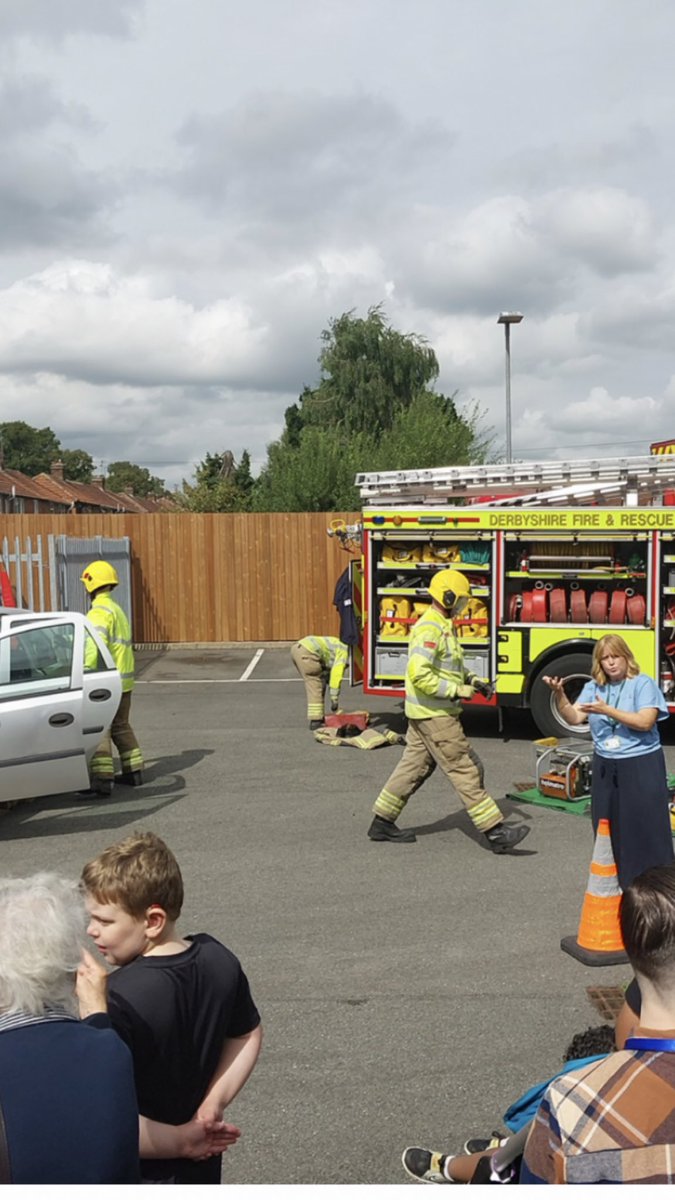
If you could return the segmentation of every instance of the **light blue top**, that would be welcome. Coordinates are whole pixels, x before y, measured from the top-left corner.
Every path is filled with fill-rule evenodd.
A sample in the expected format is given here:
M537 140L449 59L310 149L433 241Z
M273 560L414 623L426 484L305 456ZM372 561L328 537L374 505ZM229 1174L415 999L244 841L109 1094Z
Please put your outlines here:
M600 714L589 714L589 724L595 750L600 756L614 759L634 757L659 750L661 744L657 727L658 721L663 720L670 714L663 694L655 682L644 673L620 682L600 686L593 679L586 683L575 703L588 703L593 701L598 695L610 705L620 710L634 713L644 708L658 708L657 721L650 731L642 732L631 729L620 722L615 724L612 719Z

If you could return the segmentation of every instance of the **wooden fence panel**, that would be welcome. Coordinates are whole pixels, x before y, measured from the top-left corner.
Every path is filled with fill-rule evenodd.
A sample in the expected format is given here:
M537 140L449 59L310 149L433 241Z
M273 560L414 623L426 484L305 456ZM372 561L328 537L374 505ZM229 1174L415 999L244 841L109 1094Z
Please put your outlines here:
M292 641L309 633L338 633L338 616L332 604L335 584L351 557L326 531L332 517L343 517L349 524L359 520L359 514L336 513L213 514L165 513L161 514L78 514L0 515L0 537L36 540L41 534L45 558L49 533L77 537L129 537L131 542L134 640L138 643L200 643Z

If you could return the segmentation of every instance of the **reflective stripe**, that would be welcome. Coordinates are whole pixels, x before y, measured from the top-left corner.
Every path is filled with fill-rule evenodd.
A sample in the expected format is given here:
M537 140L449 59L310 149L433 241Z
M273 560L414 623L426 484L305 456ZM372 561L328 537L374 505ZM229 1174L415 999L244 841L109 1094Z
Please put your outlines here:
M501 812L494 800L487 795L484 800L473 806L467 809L468 814L477 829L482 832L494 827L502 821L503 817Z

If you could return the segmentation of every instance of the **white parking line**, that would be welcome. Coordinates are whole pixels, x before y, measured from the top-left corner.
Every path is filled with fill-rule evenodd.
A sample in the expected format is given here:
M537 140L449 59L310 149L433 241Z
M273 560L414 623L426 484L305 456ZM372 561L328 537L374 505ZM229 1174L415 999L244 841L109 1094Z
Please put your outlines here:
M143 684L165 684L169 685L178 684L237 684L242 682L257 683L269 683L288 682L299 683L303 681L297 677L262 678L245 678L243 676L238 679L201 679L197 678L187 679L158 679L154 680L142 679L136 680L136 686Z
M243 682L247 680L254 670L258 662L264 653L264 649L260 648L256 652L244 672L241 676L239 682Z

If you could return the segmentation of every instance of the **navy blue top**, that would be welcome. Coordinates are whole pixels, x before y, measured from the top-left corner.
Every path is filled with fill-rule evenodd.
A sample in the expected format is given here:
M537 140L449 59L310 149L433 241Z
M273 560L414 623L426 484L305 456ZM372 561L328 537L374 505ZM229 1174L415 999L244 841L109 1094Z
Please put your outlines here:
M3 1109L13 1184L123 1184L140 1182L138 1114L131 1057L128 1049L112 1029L95 1027L64 1016L59 1019L0 1030L0 1103Z

